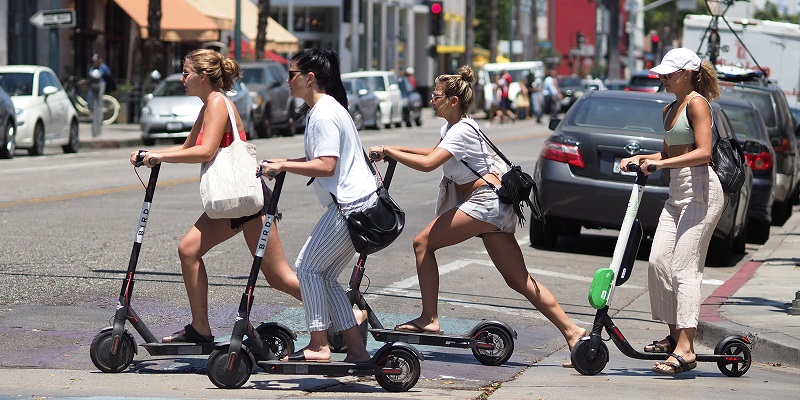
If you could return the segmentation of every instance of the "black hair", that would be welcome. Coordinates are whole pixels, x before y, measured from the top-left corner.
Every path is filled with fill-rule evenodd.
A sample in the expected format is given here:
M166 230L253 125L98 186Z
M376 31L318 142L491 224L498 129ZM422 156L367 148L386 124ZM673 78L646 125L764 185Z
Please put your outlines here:
M297 69L305 73L313 72L317 80L317 84L329 95L335 99L346 109L348 104L346 92L342 82L341 77L339 58L336 52L332 50L320 50L312 48L306 48L297 52L291 57L291 61L295 63Z

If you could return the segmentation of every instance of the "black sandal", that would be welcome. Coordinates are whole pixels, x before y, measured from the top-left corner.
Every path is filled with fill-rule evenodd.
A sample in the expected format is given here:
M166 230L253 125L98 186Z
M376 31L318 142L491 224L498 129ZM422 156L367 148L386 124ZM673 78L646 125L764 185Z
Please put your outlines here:
M676 342L670 335L665 338L669 343L666 345L660 344L659 341L653 341L652 344L649 344L644 347L644 352L649 353L669 353L673 352L676 347Z
M678 361L677 363L673 362L658 363L652 368L653 372L661 374L670 375L674 375L691 370L696 368L697 364L696 360L691 362L687 363L683 357L675 354L676 353L670 353L669 355L674 358ZM665 365L671 368L666 370L659 368L661 365Z
M187 324L184 328L184 332L176 332L170 336L170 340L163 343L212 343L214 340L214 336L208 337L200 334L191 324Z

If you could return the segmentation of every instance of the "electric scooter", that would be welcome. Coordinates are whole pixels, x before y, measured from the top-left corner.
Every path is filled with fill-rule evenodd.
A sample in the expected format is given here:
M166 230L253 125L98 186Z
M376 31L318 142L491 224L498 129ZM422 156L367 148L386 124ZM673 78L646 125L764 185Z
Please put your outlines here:
M369 362L360 363L348 362L280 361L282 357L294 351L275 352L283 349L283 344L291 342L290 337L294 338L292 331L284 326L274 326L268 329L257 328L255 336L249 318L260 265L267 239L262 231L262 237L257 248L255 257L240 305L230 342L218 344L209 357L206 367L207 374L212 383L218 387L228 389L239 388L248 381L252 373L255 364L271 374L346 376L374 376L379 384L389 392L404 392L414 387L420 377L420 361L423 357L421 353L413 347L404 343L396 343L386 344L378 350ZM272 169L267 175L276 179L272 201L270 201L264 231L268 232L286 172L275 175ZM262 340L242 341L245 335L252 337L260 336Z
M146 343L141 344L151 356L179 356L211 354L218 342L198 343L179 342L175 343L162 343L156 338L136 312L131 305L137 264L157 182L161 164L152 166L148 182L127 271L124 277L112 325L101 330L92 341L90 348L90 357L95 366L102 372L116 373L125 370L138 352L135 338L125 327L126 322L130 322L133 327ZM275 322L259 326L258 332L264 341L275 341L276 337L285 339L275 344L277 353L284 355L291 354L294 350L293 334L289 328ZM143 166L144 150L140 150L135 166L139 167ZM288 336L284 336L283 332L289 332Z
M597 310L591 333L576 343L571 352L571 360L575 369L583 375L596 375L603 370L609 359L609 351L601 336L604 328L613 342L623 354L634 359L649 360L665 360L669 358L668 353L643 353L634 349L608 314L609 306L615 286L623 285L630 276L643 233L642 227L636 216L647 178L638 165L633 163L627 165L628 170L637 174L610 266L596 270L589 292L589 304ZM718 367L723 374L730 377L740 377L748 371L752 361L750 348L752 343L744 336L730 335L718 341L713 354L697 354L696 362L716 362ZM650 166L649 172L655 171L655 166Z
M353 269L347 292L350 302L368 313L369 332L377 342L402 342L413 344L442 347L471 349L475 358L484 365L497 366L504 364L512 355L517 332L504 322L496 321L482 321L475 326L465 335L449 335L443 334L394 330L385 328L367 302L360 291L360 287L365 271L366 255L360 255ZM329 330L329 342L333 351L343 352L346 348L341 337L338 333ZM389 162L390 166L387 170L384 183L387 188L393 174L396 161L388 157L384 157L385 161ZM370 158L374 160L380 158L376 152L370 152Z

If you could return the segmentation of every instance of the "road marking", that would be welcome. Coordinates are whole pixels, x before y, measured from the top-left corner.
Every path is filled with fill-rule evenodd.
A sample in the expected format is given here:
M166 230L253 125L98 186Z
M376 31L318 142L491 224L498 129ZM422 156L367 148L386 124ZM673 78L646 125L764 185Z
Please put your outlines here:
M0 202L0 209L20 206L33 205L59 201L76 199L96 196L100 196L115 193L143 189L142 184L132 184L132 185L110 188L98 189L80 192L67 194L27 199L4 202ZM190 183L199 181L199 177L192 177L188 178L182 178L164 181L157 183L159 187Z

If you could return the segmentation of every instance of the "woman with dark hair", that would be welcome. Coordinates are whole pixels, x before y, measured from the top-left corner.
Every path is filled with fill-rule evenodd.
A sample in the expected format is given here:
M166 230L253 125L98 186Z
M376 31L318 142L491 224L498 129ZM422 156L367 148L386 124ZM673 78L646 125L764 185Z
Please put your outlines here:
M233 140L233 134L238 134L244 142L246 137L240 116L223 92L230 90L235 79L240 77L239 63L212 50L202 49L189 53L184 60L182 81L187 95L196 96L202 100L203 105L189 135L183 145L156 151L146 151L143 164L149 167L160 162L179 163L201 163L213 160L219 148L229 146ZM214 247L243 231L248 248L253 253L259 238L271 192L264 184L265 203L260 213L235 219L212 219L204 212L181 241L178 248L184 282L193 319L183 330L164 338L162 342L210 342L214 340L208 318L208 280L203 256ZM261 266L262 272L271 286L300 299L300 290L297 278L286 261L276 226L273 226ZM131 152L130 160L134 165L139 151ZM231 119L235 120L238 132L233 132Z
M644 347L645 352L670 354L664 363L656 363L652 370L657 373L673 375L693 369L697 364L693 343L698 323L701 298L701 284L706 255L713 232L725 206L724 194L717 175L710 165L713 143L712 133L713 121L709 102L720 95L714 67L708 61L702 61L693 50L685 48L676 48L667 52L658 66L649 71L658 75L666 91L675 95L676 99L665 107L662 113L662 122L664 126L664 150L659 153L635 156L621 160L620 165L625 172L629 163L637 163L644 172L652 165L659 169L669 168L669 197L665 202L653 240L649 260L649 272L648 281L652 318L668 325L669 335Z
M328 361L332 355L326 334L329 324L342 333L347 346L346 362L364 362L370 359L358 327L367 318L365 313L356 312L362 321L357 320L352 306L337 278L356 252L349 235L345 216L369 207L377 201L375 180L367 164L359 135L347 109L347 96L341 80L338 54L329 50L305 49L291 56L288 80L292 95L303 99L309 109L305 133L305 156L297 159L273 159L262 161L261 172L267 174L271 169L278 173L284 171L314 178L313 185L318 198L326 210L298 255L295 267L299 279L307 325L311 337L309 345L286 358L291 361L311 360L316 361Z
M446 119L434 148L411 148L395 146L376 146L370 149L382 156L389 156L406 166L426 173L442 167L443 179L458 201L453 206L444 201L438 202L435 218L416 237L413 244L422 302L422 311L419 317L396 326L395 330L419 333L441 333L438 311L439 273L435 252L442 248L455 245L473 237L480 237L489 256L509 287L521 294L560 331L571 349L586 332L569 318L550 291L541 283L533 279L528 272L519 246L514 235L517 218L511 205L501 203L497 194L487 182L499 187L501 182L493 167L493 152L480 136L477 122L466 114L474 99L472 85L475 80L475 72L469 66L462 66L455 75L441 75L436 79L430 102L436 116ZM563 367L572 367L570 362Z

